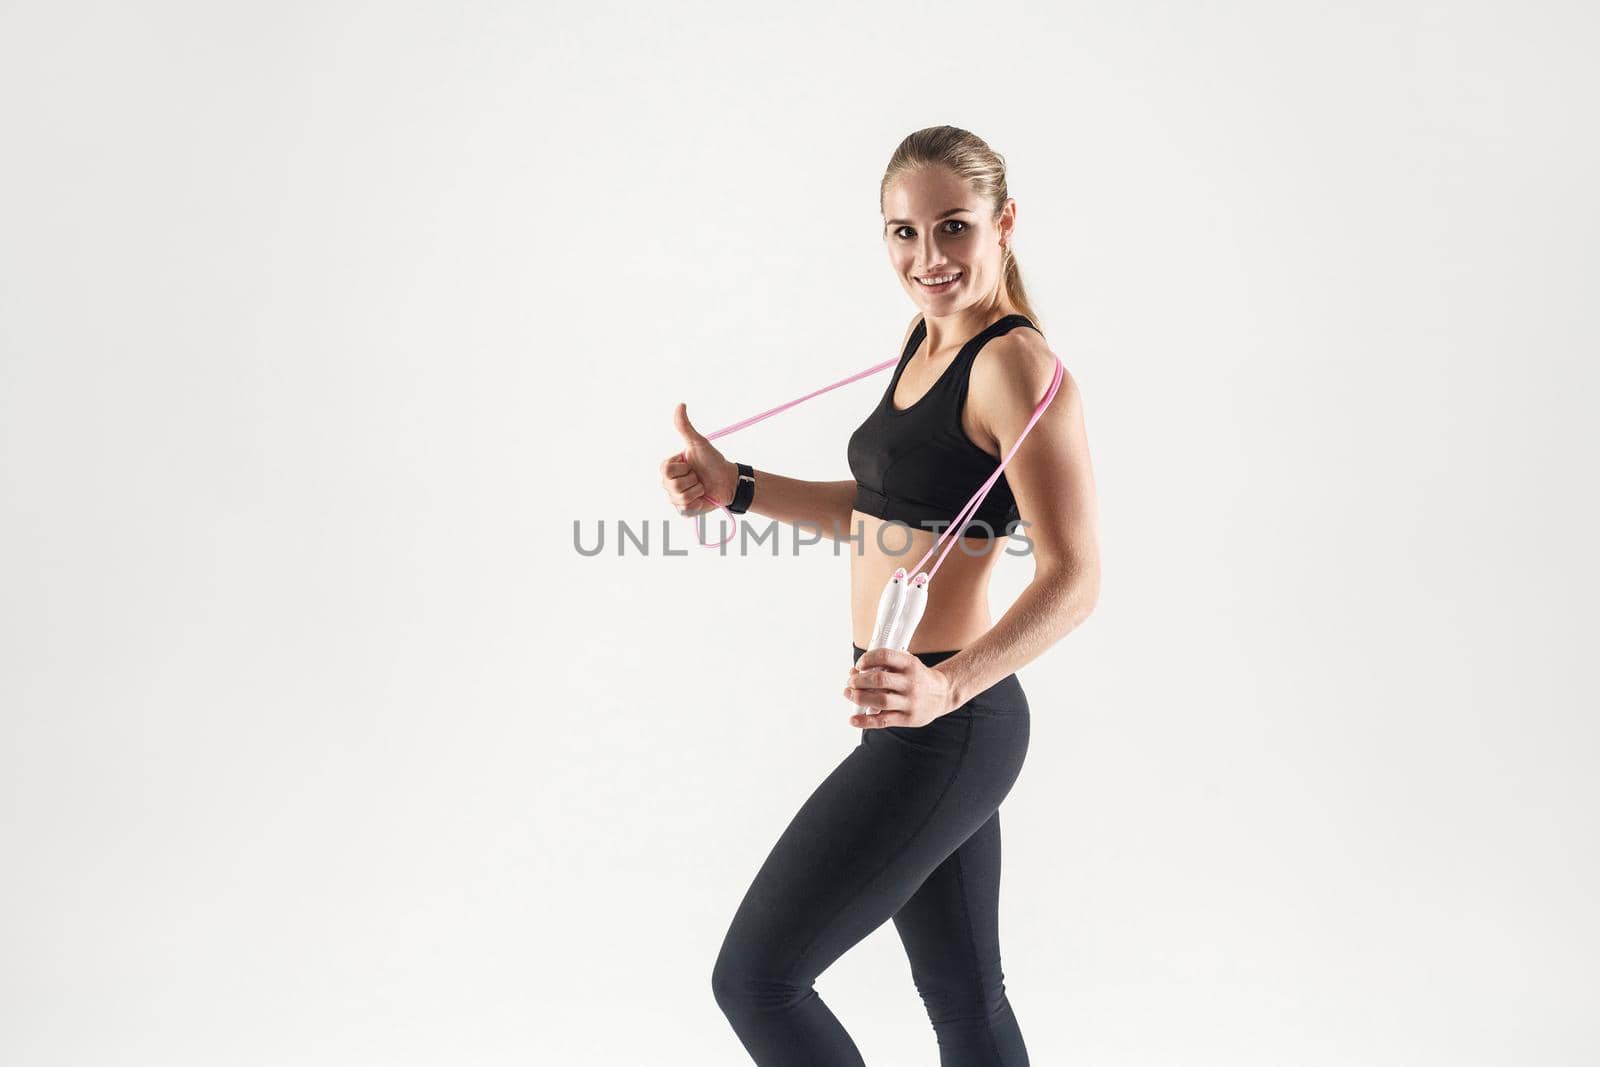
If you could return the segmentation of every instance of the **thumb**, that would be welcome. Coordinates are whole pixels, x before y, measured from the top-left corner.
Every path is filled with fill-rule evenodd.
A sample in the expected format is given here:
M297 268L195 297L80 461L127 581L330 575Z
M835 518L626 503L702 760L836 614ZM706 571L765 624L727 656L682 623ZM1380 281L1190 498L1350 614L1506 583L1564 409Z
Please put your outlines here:
M685 403L680 402L674 410L674 423L675 427L682 437L687 446L691 446L701 443L706 439L693 427L688 418Z

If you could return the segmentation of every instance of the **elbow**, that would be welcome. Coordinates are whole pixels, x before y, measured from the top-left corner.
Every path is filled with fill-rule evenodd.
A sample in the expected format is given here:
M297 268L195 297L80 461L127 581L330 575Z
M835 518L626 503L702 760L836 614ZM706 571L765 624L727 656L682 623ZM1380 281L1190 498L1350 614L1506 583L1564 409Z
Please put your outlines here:
M1098 602L1100 587L1099 567L1094 567L1074 583L1071 599L1075 606L1078 620L1082 621L1092 614Z
M1100 569L1098 561L1072 561L1050 568L1049 581L1059 591L1056 601L1061 607L1062 612L1071 618L1071 626L1090 616L1098 603L1100 588Z

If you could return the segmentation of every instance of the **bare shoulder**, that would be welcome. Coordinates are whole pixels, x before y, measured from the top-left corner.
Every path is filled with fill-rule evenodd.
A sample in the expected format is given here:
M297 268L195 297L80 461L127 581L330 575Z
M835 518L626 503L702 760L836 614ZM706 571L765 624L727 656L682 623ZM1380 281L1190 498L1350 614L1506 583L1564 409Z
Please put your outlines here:
M1019 327L987 342L974 360L971 370L968 399L980 424L998 437L1013 437L1026 422L1048 389L1055 373L1057 357L1041 334L1034 329ZM1069 371L1064 368L1063 379L1056 395L1044 417L1076 407L1076 385Z

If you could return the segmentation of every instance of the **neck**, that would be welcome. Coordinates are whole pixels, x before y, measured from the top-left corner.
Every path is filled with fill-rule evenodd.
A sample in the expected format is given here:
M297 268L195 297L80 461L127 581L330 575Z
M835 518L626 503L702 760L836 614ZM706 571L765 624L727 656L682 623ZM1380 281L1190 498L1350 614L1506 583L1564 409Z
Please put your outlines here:
M954 349L959 348L990 324L1007 315L1021 313L1000 288L993 295L946 315L934 316L924 312L926 331L925 351L930 357L948 347Z

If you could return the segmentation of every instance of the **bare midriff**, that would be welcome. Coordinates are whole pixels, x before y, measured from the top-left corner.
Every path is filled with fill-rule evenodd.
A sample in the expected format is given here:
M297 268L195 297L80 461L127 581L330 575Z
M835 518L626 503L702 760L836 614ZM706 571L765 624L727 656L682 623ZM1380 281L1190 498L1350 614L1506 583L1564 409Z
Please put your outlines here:
M1010 543L1004 536L963 538L951 548L929 586L926 609L907 650L912 652L960 650L991 628L988 600L989 576ZM864 649L869 646L881 595L896 568L905 568L911 577L912 569L936 541L935 531L851 510L850 533L862 529L861 543L847 543L851 561L852 618L853 644ZM948 544L948 538L920 569L929 571Z

